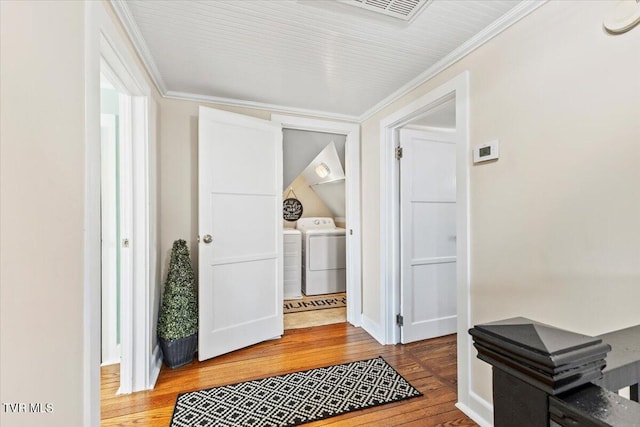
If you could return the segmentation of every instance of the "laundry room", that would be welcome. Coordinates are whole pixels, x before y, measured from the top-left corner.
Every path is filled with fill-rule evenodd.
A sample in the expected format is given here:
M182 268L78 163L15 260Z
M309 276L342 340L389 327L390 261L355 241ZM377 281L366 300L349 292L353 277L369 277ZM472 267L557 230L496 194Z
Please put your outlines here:
M283 133L283 201L284 265L284 307L285 329L291 329L346 321L346 292L345 201L345 151L346 135L285 128Z

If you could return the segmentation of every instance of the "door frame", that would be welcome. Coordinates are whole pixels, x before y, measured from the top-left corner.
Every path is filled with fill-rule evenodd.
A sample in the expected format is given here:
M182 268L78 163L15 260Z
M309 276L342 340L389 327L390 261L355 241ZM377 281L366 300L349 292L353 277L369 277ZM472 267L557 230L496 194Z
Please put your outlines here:
M439 86L402 108L381 120L380 127L380 282L382 334L385 344L399 343L400 331L395 319L400 307L400 227L399 164L395 157L395 152L399 139L398 130L422 114L455 97L456 115L456 188L458 206L456 222L457 236L457 304L458 400L464 403L469 401L469 379L471 352L471 340L467 333L470 326L470 276L469 267L470 251L469 228L469 161L469 71L464 71L449 81Z
M154 314L151 305L151 287L157 284L156 224L155 169L155 105L152 98L152 90L142 70L126 45L121 33L101 2L86 2L85 7L85 139L84 262L83 330L84 374L83 418L85 425L98 425L100 418L101 277L100 192L101 165L100 156L100 71L107 65L125 86L132 97L131 105L134 122L132 129L130 181L132 208L131 229L129 233L132 254L131 285L121 290L121 321L122 361L125 371L119 392L124 393L152 388L160 371L161 361L159 347L151 349Z
M362 318L361 242L360 185L360 125L355 123L313 119L303 117L277 114L271 114L271 120L280 123L283 129L290 129L321 132L338 134L346 136L345 149L345 174L346 178L345 187L346 212L345 217L347 228L347 282L346 286L347 298L347 321L357 327L361 326Z
M130 248L123 247L123 251L131 250L129 256L122 256L121 269L125 277L121 284L121 358L119 395L152 388L155 383L155 378L150 378L150 373L155 370L159 375L160 365L157 359L154 368L148 355L152 355L151 342L152 331L150 305L150 260L153 249L150 236L149 146L150 121L149 116L151 89L132 63L127 61L109 34L102 32L100 36L100 69L119 81L129 98L121 107L131 120L120 120L124 128L123 149L121 150L122 216L124 220L121 229L121 236L130 241Z

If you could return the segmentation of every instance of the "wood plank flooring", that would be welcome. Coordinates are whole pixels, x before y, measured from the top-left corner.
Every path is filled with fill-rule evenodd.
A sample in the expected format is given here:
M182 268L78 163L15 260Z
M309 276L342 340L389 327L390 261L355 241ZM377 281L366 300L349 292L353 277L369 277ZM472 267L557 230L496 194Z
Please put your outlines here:
M155 390L119 396L115 395L118 385L118 365L102 368L102 390L101 405L103 426L169 426L174 404L178 393L223 385L330 365L383 356L387 362L424 394L424 396L386 405L353 412L308 424L308 426L407 426L476 426L476 424L456 408L456 336L452 335L406 345L382 346L360 328L356 328L344 323L309 328L287 330L281 339L266 342L203 362L194 362L189 365L173 370L163 367Z
M306 328L316 326L326 325L346 322L347 318L345 306L344 308L327 309L284 314L284 330Z

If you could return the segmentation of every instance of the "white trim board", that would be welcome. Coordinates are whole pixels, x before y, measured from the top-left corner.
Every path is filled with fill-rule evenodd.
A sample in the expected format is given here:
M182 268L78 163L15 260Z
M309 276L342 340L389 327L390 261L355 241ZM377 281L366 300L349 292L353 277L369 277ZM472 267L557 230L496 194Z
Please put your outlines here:
M156 383L160 373L163 361L161 349L159 344L155 345L152 355L152 361L150 365L149 381L150 379L149 389L152 389Z
M381 300L380 315L385 344L399 343L400 331L394 319L400 308L400 245L399 202L399 166L394 154L399 141L398 130L420 115L454 98L456 107L456 190L457 216L456 220L457 238L457 295L458 395L459 402L463 405L470 407L470 361L473 356L471 343L467 331L470 326L470 287L469 256L470 247L469 232L469 72L465 71L380 121L380 221L381 225L380 244L380 290Z
M126 4L123 0L109 0L121 22L159 92L162 97L199 102L210 102L224 105L275 111L287 114L303 114L316 117L351 121L362 123L386 107L461 59L499 34L547 2L549 0L524 0L503 16L487 27L412 80L358 116L351 116L342 114L261 103L251 101L194 94L168 90L147 45Z
M492 405L474 393L470 391L470 401L466 404L459 402L455 404L455 406L482 427L493 427L493 409Z
M360 126L354 123L320 120L294 116L271 114L271 120L280 123L282 128L332 133L346 135L345 150L346 202L347 248L347 321L355 326L361 326L362 320L362 308L361 249L360 194Z
M381 344L385 346L385 337L384 330L380 324L374 321L363 313L362 316L362 328L377 341Z

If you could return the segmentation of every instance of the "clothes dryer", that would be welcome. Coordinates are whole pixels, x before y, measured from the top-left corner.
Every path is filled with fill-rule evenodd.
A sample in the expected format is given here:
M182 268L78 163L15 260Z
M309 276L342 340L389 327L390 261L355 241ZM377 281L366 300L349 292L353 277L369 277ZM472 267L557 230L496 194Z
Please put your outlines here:
M328 217L311 217L298 219L296 228L302 232L302 290L305 295L316 295L342 292L346 291L346 230L336 226L332 218Z

